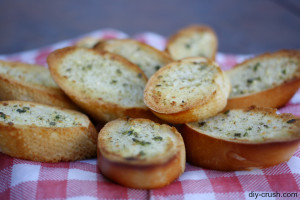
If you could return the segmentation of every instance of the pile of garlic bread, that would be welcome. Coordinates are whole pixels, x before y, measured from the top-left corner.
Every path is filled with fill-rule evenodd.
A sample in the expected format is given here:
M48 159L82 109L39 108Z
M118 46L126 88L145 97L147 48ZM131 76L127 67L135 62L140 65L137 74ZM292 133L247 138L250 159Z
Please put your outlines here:
M148 45L132 39L117 39L101 40L97 38L83 38L76 45L55 50L47 58L48 68L24 63L0 61L0 152L16 158L45 162L72 161L97 157L101 174L109 179L126 187L141 189L151 189L164 187L174 181L184 172L186 161L193 165L209 169L225 171L248 170L273 166L289 160L300 144L300 118L289 114L277 114L276 109L285 105L293 96L300 86L300 50L282 50L272 53L267 53L251 58L224 72L215 60L218 43L217 37L213 29L207 26L193 25L180 30L169 38L165 51L158 50ZM100 124L104 124L100 130L95 129Z

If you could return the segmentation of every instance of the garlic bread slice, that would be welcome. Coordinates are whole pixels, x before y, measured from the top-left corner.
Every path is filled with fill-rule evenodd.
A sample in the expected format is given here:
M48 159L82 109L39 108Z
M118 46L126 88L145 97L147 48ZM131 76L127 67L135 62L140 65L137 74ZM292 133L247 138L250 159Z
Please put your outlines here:
M293 96L300 86L300 55L299 51L293 50L283 50L273 53L266 53L253 58L251 58L237 65L232 69L226 72L229 77L232 85L232 91L230 95L226 109L239 108L246 108L252 105L258 105L256 106L277 108L286 104Z
M181 132L186 146L187 156L187 161L194 165L210 169L227 171L240 170L250 170L256 168L264 168L276 165L289 160L300 144L300 119L290 114L276 114L276 109L256 107L253 106L246 109L236 109L228 110L213 117L195 122L185 124Z
M166 53L158 50L148 45L135 40L129 39L114 39L110 40L100 41L94 48L101 51L106 51L117 54L125 58L142 69L145 74L149 78L158 70L165 65L171 62L173 60Z
M48 69L42 66L22 63L18 62L0 61L0 100L12 100L31 101L56 106L73 109L77 109L77 106L70 100L53 80Z
M158 124L146 119L136 119L124 118L112 121L106 124L101 130L98 136L98 160L99 168L102 174L112 180L124 186L133 188L146 189L160 188L169 184L183 173L185 166L185 147L181 136L174 127Z
M143 101L143 92L147 79L143 72L136 66L120 56L106 52L100 52L90 49L75 47L62 48L51 53L48 58L48 62L52 76L57 83L71 99L96 120L106 122L117 118L126 116L135 117L143 117L147 118L152 115Z
M0 151L13 157L35 161L46 162L73 161L92 157L96 156L96 146L97 132L93 125L90 121L87 116L79 112L32 102L18 101L0 101Z
M199 56L208 58L214 60L216 55L218 43L217 37L213 29L207 26L193 25L180 30L169 38L166 48L166 52L175 60L183 59L183 58Z
M226 105L230 90L230 84L229 80L225 74L216 63L205 58L201 57L195 57L193 58L188 58L171 63L161 69L151 77L146 86L144 93L144 101L154 114L160 118L168 122L178 124L195 121L213 116L222 110Z

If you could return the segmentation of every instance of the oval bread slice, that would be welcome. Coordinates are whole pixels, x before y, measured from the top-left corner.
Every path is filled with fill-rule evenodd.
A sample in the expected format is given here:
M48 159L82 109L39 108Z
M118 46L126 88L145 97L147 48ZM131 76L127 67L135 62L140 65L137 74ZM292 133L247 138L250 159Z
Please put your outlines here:
M98 162L101 173L108 178L124 186L133 188L146 189L160 188L169 184L183 173L185 166L185 147L181 136L174 127L158 124L146 119L124 119L115 120L108 123L101 130L98 136Z
M99 42L94 48L101 51L106 51L117 54L125 58L142 69L148 78L152 76L156 71L165 65L171 62L173 60L166 53L158 50L146 44L130 39L115 39L111 40L107 40Z
M239 109L233 109L217 115L211 118L196 122L185 124L182 133L183 138L186 146L187 156L187 161L194 165L210 169L227 171L238 170L250 170L254 168L266 168L289 160L300 144L300 119L290 114L276 114L276 109L266 108L251 107L245 110Z
M147 79L143 72L136 66L120 56L106 52L100 52L90 49L75 47L68 47L52 52L48 57L48 62L52 76L57 83L73 101L94 118L98 121L109 121L117 118L126 116L135 117L151 117L151 113L147 108L143 101L143 92Z
M232 91L230 95L226 109L241 108L246 108L252 105L258 105L256 106L277 108L286 104L292 97L298 89L300 85L300 55L299 51L289 50L283 50L273 53L267 53L247 60L242 63L237 65L231 70L227 71L227 75L229 76L232 86Z
M0 61L0 100L14 100L31 101L56 106L72 109L77 109L77 107L64 93L53 80L48 69L44 68L43 66L28 64L17 62Z
M160 118L168 122L178 124L195 121L213 116L222 110L226 105L230 90L230 81L217 64L203 57L195 57L193 58L187 58L167 65L161 69L151 77L146 86L144 93L144 101L154 114Z
M208 58L214 60L217 50L218 42L217 37L213 29L207 26L193 25L195 26L190 26L180 30L169 38L166 48L166 52L175 60L183 59L183 58L199 56Z
M87 116L78 112L57 107L48 106L41 104L31 102L19 101L0 101L0 151L13 157L35 161L47 162L70 161L82 159L96 156L96 146L97 132Z

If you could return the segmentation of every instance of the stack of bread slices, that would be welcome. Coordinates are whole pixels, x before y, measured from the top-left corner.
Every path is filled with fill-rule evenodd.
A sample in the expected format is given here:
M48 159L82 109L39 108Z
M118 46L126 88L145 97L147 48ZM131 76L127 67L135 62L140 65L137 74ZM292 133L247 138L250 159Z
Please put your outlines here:
M99 169L104 176L122 185L133 188L149 189L167 186L185 171L185 161L197 166L217 170L247 170L272 166L289 160L300 144L300 119L290 114L277 114L275 109L286 104L298 89L300 85L300 53L296 50L284 50L260 55L247 60L226 72L214 61L218 43L216 35L212 29L206 26L195 25L183 29L171 36L164 52L132 39L99 40L95 38L84 38L75 46L55 50L47 58L49 70L40 66L19 63L0 61L0 151L14 157L43 162L71 161L97 156ZM94 124L104 125L98 134Z

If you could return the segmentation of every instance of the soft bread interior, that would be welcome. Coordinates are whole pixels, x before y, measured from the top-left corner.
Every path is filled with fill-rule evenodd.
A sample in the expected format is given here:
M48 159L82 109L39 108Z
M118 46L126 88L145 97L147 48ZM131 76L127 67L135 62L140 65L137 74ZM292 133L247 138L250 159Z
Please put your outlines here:
M87 127L89 123L88 119L83 118L79 115L73 112L65 112L61 110L55 108L37 104L13 103L8 104L3 102L0 106L0 121L8 124L21 125L26 125L31 126L33 125L39 127L49 127L53 128L58 127Z
M230 95L231 98L235 97L244 96L265 90L275 87L287 81L292 80L295 76L299 76L299 72L300 64L298 59L281 56L271 57L252 60L247 62L243 65L238 67L231 70L227 73L231 81L232 87L232 91Z
M176 38L168 48L169 51L172 56L175 60L177 60L188 57L200 56L204 57L211 58L214 56L215 51L214 46L215 48L215 37L211 32L207 32L203 31L204 32L192 31L188 31L186 32L182 32L182 35Z
M104 41L104 50L120 55L124 57L141 68L144 73L145 73L147 77L151 77L156 71L162 67L167 63L164 59L160 57L162 55L157 55L157 52L153 50L149 47L149 49L144 43L143 45L136 41L128 40L111 40L109 41Z
M239 110L230 110L219 114L215 116L199 122L189 123L192 128L198 132L217 138L234 141L253 142L257 143L276 140L281 141L292 139L299 136L299 131L295 131L295 126L296 120L278 115L274 114L270 115L270 113L263 111L258 111L256 109L247 111Z
M118 120L118 123L113 126L109 126L109 131L107 131L101 135L102 144L103 144L102 148L109 152L113 156L122 158L126 160L150 160L157 159L164 156L167 160L167 155L175 150L176 151L175 147L178 142L174 134L173 130L165 125L160 125L153 122L148 121L136 121Z
M83 49L79 49L66 55L58 69L60 76L65 77L64 81L68 82L74 86L74 90L79 90L83 97L87 97L97 99L99 98L104 101L118 104L125 107L144 107L143 98L143 92L146 82L141 73L124 65L122 62L113 59L107 54L96 54L92 52L86 51Z
M52 78L50 74L49 70L41 66L32 65L19 63L13 63L0 61L0 75L26 84L32 84L40 86L48 87L59 88Z
M196 104L200 104L207 101L214 92L218 89L218 85L215 83L218 76L222 79L221 74L217 67L212 64L209 64L205 61L200 58L198 59L186 60L181 62L175 63L171 63L174 65L167 71L161 71L161 72L152 83L150 91L151 95L156 97L151 100L165 109L171 112L176 112L187 109L192 105Z

